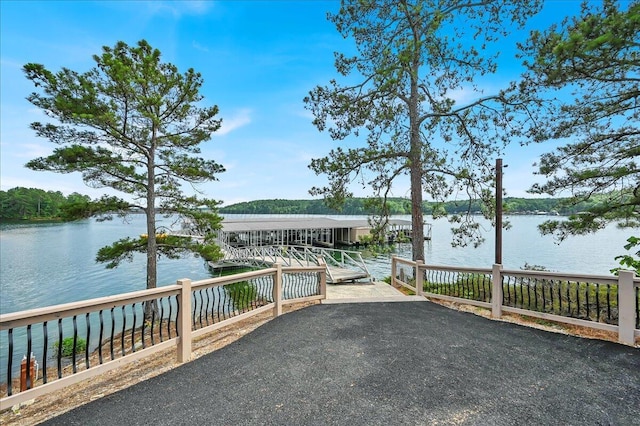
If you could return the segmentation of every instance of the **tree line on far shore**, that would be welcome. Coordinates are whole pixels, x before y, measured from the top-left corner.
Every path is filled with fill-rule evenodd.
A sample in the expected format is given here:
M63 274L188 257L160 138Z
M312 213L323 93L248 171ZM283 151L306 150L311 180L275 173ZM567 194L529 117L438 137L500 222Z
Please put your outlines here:
M90 204L92 199L88 196L75 193L65 196L61 191L47 191L35 188L16 187L5 191L0 191L0 220L72 220L84 217L89 217L91 213Z
M376 213L369 208L368 198L347 198L341 211L330 207L322 200L318 199L310 200L292 200L278 199L260 200L238 203L220 208L220 213L225 214L324 214L367 215ZM568 215L578 213L587 209L598 202L593 199L589 204L567 205L566 199L558 198L518 198L508 197L503 200L504 212L510 214L534 214L545 212L553 214ZM427 201L423 202L423 212L428 215L435 213L438 217L444 214L458 214L468 211L481 212L482 206L480 201L470 201L450 201L442 203L436 203ZM401 198L388 198L387 203L390 215L411 215L411 203L409 199Z
M61 191L47 191L35 188L16 187L5 191L0 191L0 220L6 221L17 220L74 220L90 217L98 200L92 200L89 196L75 193L65 196ZM339 210L331 208L322 199L292 200L278 199L258 200L233 204L219 209L221 214L283 214L368 215L374 213L369 207L368 198L354 198L346 199L343 209ZM520 198L506 197L504 201L504 211L508 214L534 214L544 212L563 215L578 213L592 207L586 204L569 206L564 203L565 199L557 198ZM476 201L450 201L443 203L423 202L423 212L428 215L457 214L468 210L481 212L481 204ZM411 213L410 200L402 198L391 198L387 200L389 213L393 215L407 215Z

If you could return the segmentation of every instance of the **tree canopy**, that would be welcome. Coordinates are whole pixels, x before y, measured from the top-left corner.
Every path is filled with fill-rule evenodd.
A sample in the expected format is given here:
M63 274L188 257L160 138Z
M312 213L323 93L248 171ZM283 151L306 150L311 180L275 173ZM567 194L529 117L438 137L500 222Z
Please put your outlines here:
M354 40L358 52L353 56L336 53L335 67L344 81L331 80L328 85L315 87L304 101L314 115L314 123L319 130L327 130L334 141L363 136L366 140L361 147L333 149L326 157L313 160L309 168L328 177L328 186L312 188L311 194L324 196L331 205L341 205L351 194L350 185L356 182L372 188L383 215L388 213L386 200L393 192L393 186L400 179L409 179L411 200L413 259L424 259L424 237L422 203L424 192L433 200L444 201L459 193L466 199L481 199L488 217L493 216L491 187L494 181L494 161L511 134L520 130L511 126L513 109L502 93L486 94L474 83L475 79L496 71L498 50L489 51L488 46L504 38L513 25L520 25L540 8L540 1L516 2L501 0L473 2L462 0L443 2L430 0L410 1L343 0L339 12L328 16L341 34ZM454 244L479 243L482 239L468 209L467 214L450 216L457 225ZM463 102L455 97L462 91L473 92L472 101Z
M540 160L538 173L546 178L545 182L533 186L531 193L569 196L564 204L572 205L598 198L599 202L579 214L571 215L568 220L547 221L541 228L544 233L554 233L560 240L572 235L595 232L613 221L624 227L640 228L640 96L640 1L618 2L611 0L604 0L600 6L590 2L583 2L581 14L543 31L533 31L527 43L521 46L523 56L530 58L525 63L528 69L521 87L526 96L537 96L540 107L533 111L534 120L529 133L532 142L561 141L559 147L543 155Z
M207 141L220 126L217 106L199 107L204 99L199 92L203 82L202 76L191 68L181 74L175 65L161 61L161 53L143 40L132 46L120 41L113 47L103 47L102 54L93 56L96 66L83 73L64 68L54 73L41 64L29 63L23 68L27 78L33 82L37 90L27 98L31 103L45 112L49 120L30 124L37 135L57 145L50 156L30 160L26 166L34 170L64 173L80 172L85 183L93 188L109 188L128 195L128 201L109 195L94 203L92 213L108 220L114 213L125 215L133 209L143 210L147 218L147 236L122 239L98 251L97 260L115 268L122 260L130 260L134 253L147 253L147 288L156 287L156 263L159 255L175 258L185 253L194 252L209 258L218 258L220 253L213 240L220 225L216 201L185 193L183 185L193 189L196 184L216 179L216 175L225 170L219 163L199 157L201 144ZM185 223L193 233L204 236L204 242L198 243L191 239L164 235L164 230L156 228L156 209L168 215L174 215Z
M348 215L370 215L374 213L367 198L349 197L340 210L333 209L319 199L303 200L290 200L278 199L258 200L238 203L220 208L220 214L275 214ZM553 198L524 198L508 197L503 200L505 214L533 214L546 213L565 215L574 214L587 209L597 202L595 198L586 203L567 206L563 199ZM480 201L461 200L441 203L424 201L422 208L424 214L433 214L436 209L451 215L467 213L470 205L473 213L479 213L483 209ZM411 215L411 200L404 198L389 197L387 201L387 207L390 215Z
M0 191L0 220L67 220L76 219L80 217L87 217L89 211L88 207L91 200L88 196L75 193L65 196L59 191L46 191L41 189L33 188L16 187L5 191Z

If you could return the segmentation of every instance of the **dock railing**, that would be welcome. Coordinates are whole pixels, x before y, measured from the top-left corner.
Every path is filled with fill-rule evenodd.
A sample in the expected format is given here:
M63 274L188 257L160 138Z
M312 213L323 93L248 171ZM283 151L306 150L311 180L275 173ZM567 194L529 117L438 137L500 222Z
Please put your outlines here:
M504 312L613 332L617 334L619 343L635 345L636 338L640 337L640 278L630 271L621 270L618 276L609 276L521 270L505 270L498 263L489 268L428 265L419 260L415 261L392 257L392 284L401 286L426 297L478 306L491 310L493 317L500 318Z
M355 251L309 246L286 245L282 246L255 246L235 247L223 245L223 249L225 253L224 262L268 267L278 263L284 266L295 267L317 266L321 260L326 265L329 282L337 282L332 275L331 267L353 270L370 279L370 274L360 252Z
M254 315L269 311L275 316L281 315L283 306L294 303L326 299L326 267L322 263L318 266L284 268L280 265L261 270L196 281L181 278L176 284L124 294L0 315L0 411L45 394L50 393L169 348L175 348L177 362L189 362L193 339Z

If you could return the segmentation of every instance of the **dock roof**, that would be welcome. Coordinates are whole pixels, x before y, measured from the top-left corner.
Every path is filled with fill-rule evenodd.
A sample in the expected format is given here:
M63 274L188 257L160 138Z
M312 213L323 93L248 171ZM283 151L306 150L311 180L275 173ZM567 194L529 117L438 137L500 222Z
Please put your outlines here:
M245 218L224 218L222 225L223 232L234 232L272 230L311 229L327 228L325 229L371 227L366 219L340 219L325 217L302 217L298 218L284 217L263 217L259 218L253 217ZM391 219L389 224L410 226L412 221L401 219Z

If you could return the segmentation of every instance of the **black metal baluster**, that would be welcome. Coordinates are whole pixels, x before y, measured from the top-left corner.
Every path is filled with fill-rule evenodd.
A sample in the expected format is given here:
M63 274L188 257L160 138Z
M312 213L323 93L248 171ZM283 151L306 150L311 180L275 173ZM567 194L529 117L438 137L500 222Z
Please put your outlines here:
M226 298L227 306L227 312L229 313L229 317L235 316L236 312L235 311L234 303L235 303L230 294L228 294Z
M596 306L596 322L600 322L601 315L600 308L600 283L596 283L596 296L595 300Z
M121 350L122 356L125 356L125 348L126 328L126 318L125 305L123 305L121 309L122 314L123 322L121 333Z
M142 307L143 305L143 313L141 327L141 345L142 349L145 349L145 332L147 320L145 313L146 309L146 305L152 302L148 301L144 301ZM154 310L152 303L150 306L151 306L152 319L153 321L153 316L155 312L155 308Z
M177 306L176 313L176 329L175 327L176 334L179 338L180 335L179 328L177 325L178 319L179 318L181 309L185 308L183 307L182 307L177 296L176 297L176 308Z
M115 359L114 347L115 333L115 324L114 307L110 308L111 322L110 343L110 352L111 360Z
M196 325L197 307L197 299L195 293L193 293L191 297L192 303L192 308L191 317L192 325L193 329L197 329Z
M58 318L58 346L57 363L58 375L58 379L62 378L62 357L63 337L62 322L62 318Z
M99 329L98 349L99 365L103 364L102 343L104 332L103 310L99 310L98 314L100 326Z
M201 329L205 325L206 321L206 313L204 299L202 292L204 290L200 289L199 292L200 299L199 320ZM203 311L205 316L203 321Z
M13 350L13 327L8 330L8 352L7 375L7 388L8 396L12 396L12 372Z
M561 315L563 314L562 301L562 281L560 281L558 285L558 294L559 310L559 314Z
M152 312L152 315L150 329L150 336L151 346L155 345L155 341L154 330L156 319L157 321L156 314L156 310L155 308ZM161 303L159 300L158 303Z
M580 316L580 306L581 308L580 301L579 288L579 284L580 283L576 282L576 317L579 318Z
M636 287L635 291L636 295L636 329L640 329L640 287Z
M158 327L159 333L160 342L163 342L162 327L162 326L164 319L164 307L163 298L160 298L160 314L159 323ZM170 296L168 299L170 304Z
M131 333L131 352L134 353L136 352L135 343L135 332L137 320L136 313L136 303L133 303L132 305L133 323Z
M222 321L221 320L221 313L223 318L224 316L224 311L223 313L224 308L225 298L226 292L223 286L218 286L220 287L216 287L216 291L219 297L218 299L217 310L218 322Z
M172 314L173 306L171 302L171 298L169 296L168 300L169 310L169 315L167 323L167 329L168 339L171 339L171 328ZM176 303L177 301L177 296L176 298ZM177 331L177 326L176 329Z
M90 328L89 313L86 313L85 318L87 330L85 349L85 364L86 370L90 368L89 356L90 346Z
M209 326L209 309L210 299L211 301L209 294L209 287L208 287L204 289L204 290L206 298L206 305L204 309L205 314L205 318L206 326Z
M609 284L607 284L607 318L610 323L611 321L611 299L610 301L611 285Z
M31 375L31 364L32 342L31 329L32 325L30 323L27 327L27 344L26 367L26 389L31 389L33 386L33 382L34 378Z
M258 306L259 300L258 300L260 292L261 283L260 279L253 279L250 281L251 285L249 289L249 294L250 310L254 309ZM300 292L302 293L302 286ZM284 279L284 273L283 275L283 281ZM302 281L299 282L302 284Z
M48 322L44 320L43 325L43 345L42 366L42 370L43 384L47 384L47 366L48 344Z
M78 330L77 329L77 315L74 315L72 319L73 325L73 338L72 359L72 371L74 374L77 373L76 359L77 351Z
M515 284L513 285L519 286L520 292L520 303L519 305L521 308L524 307L524 290L522 284L523 283L518 283L518 281L514 276L514 280Z
M488 294L486 286L486 281L487 276L485 275L482 281L482 299L483 301L487 301L490 300L490 294L488 298Z
M536 311L538 311L538 296L537 291L538 279L536 278L534 278L534 306Z
M590 311L589 296L589 289L590 283L585 283L585 291L586 311L586 319L591 319Z

